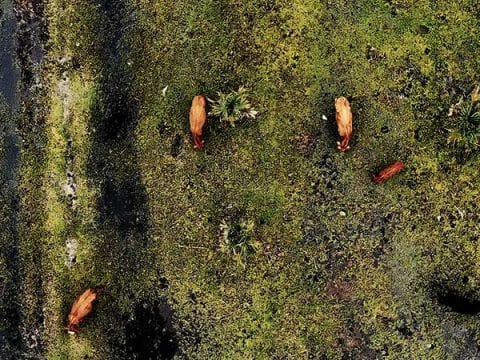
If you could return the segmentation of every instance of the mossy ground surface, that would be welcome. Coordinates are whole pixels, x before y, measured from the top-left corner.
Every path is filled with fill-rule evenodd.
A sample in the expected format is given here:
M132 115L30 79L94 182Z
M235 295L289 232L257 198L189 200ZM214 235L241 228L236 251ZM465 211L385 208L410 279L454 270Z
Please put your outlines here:
M409 359L480 359L479 174L479 151L464 156L446 143L453 122L447 112L479 82L480 8L477 1L338 0L334 1L235 0L159 1L135 0L50 0L35 8L46 20L45 53L40 75L41 88L33 93L37 102L23 101L17 122L22 141L18 190L19 205L15 239L2 235L0 245L16 249L17 277L2 252L0 271L9 297L0 310L16 309L0 328L0 334L18 323L18 336L5 340L28 358L63 359ZM188 126L188 112L193 95L233 91L244 85L259 116L231 127L210 117L205 128L206 150L194 152ZM258 249L243 262L222 250L222 224L234 225L247 221L254 224L252 239ZM78 336L67 336L64 327L71 303L87 287L103 287L102 295ZM333 100L341 95L350 98L354 118L352 148L347 154L337 152ZM372 174L398 159L405 162L406 170L379 187L370 182ZM3 194L0 200L1 225L8 216L8 199ZM77 243L74 263L68 261L66 244Z

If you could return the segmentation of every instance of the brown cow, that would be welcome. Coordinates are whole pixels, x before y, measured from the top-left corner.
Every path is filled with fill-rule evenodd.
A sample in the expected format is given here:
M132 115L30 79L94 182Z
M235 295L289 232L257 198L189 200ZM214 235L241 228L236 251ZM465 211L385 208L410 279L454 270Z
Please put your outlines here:
M384 169L379 172L378 174L374 175L372 179L375 184L380 184L402 171L404 167L404 163L401 161L396 161L396 162L390 165Z
M341 138L341 141L337 142L337 147L340 151L345 152L350 149L349 143L352 133L352 114L350 105L348 100L344 96L339 98L335 99L336 116L336 121L338 129L339 134Z
M99 292L98 290L89 288L84 293L79 296L73 304L68 317L68 321L67 330L69 334L77 334L79 331L78 326L83 319L92 311L93 302L97 299Z
M206 100L205 96L201 95L196 95L193 99L189 117L190 123L190 129L194 142L194 148L199 150L203 149L205 141L201 139L203 127L205 124L207 119L206 104Z

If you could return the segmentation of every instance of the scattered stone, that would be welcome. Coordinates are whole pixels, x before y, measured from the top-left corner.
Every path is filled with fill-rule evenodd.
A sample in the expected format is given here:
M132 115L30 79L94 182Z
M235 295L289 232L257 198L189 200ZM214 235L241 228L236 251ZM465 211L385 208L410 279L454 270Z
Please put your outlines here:
M67 257L65 261L66 266L70 268L71 268L75 265L76 261L76 257L78 246L78 240L73 238L68 238L66 241L66 245Z
M65 195L67 198L67 203L73 208L75 208L77 199L77 186L74 173L72 171L68 171L67 174L67 179L65 184L63 188Z
M460 110L460 106L462 103L462 99L460 99L457 103L453 104L450 106L449 111L447 116L450 117L456 116L459 112Z
M72 57L70 56L59 56L56 60L58 65L60 65L62 66L71 64L72 60Z
M165 97L166 95L167 90L168 90L169 85L165 86L162 90L162 96Z
M368 44L366 52L366 57L369 62L377 61L385 59L386 56L376 48Z

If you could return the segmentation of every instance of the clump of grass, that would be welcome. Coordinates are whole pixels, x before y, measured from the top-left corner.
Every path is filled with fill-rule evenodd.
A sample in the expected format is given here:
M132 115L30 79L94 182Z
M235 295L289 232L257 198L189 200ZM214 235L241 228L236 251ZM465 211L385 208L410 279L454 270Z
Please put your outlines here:
M463 149L470 152L480 146L480 88L478 85L471 94L470 99L461 101L458 105L458 110L456 116L456 124L455 128L450 130L450 133L448 138L448 142L459 148Z
M226 94L222 93L218 93L219 99L213 102L211 111L211 115L219 117L221 121L227 121L231 126L235 126L235 123L246 118L255 118L258 113L251 105L248 99L248 95L247 91L244 87L240 87L237 92L236 90Z
M228 224L224 220L220 226L222 234L222 242L221 246L223 251L230 254L239 261L240 264L245 267L248 256L256 252L258 245L253 239L254 227L254 222L249 220L245 220L234 224Z

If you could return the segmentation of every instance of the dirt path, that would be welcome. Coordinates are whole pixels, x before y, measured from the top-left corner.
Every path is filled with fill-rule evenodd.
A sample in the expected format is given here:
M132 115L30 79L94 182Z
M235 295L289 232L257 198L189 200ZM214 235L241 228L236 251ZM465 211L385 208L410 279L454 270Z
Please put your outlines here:
M42 89L40 83L45 40L45 29L43 19L43 2L15 2L14 13L17 25L16 30L16 53L19 76L18 92L19 110L16 126L18 130L20 145L18 151L20 162L20 167L18 171L18 181L19 211L15 227L18 232L19 262L15 270L19 280L16 289L19 304L21 308L19 328L21 335L21 342L16 346L24 358L38 358L42 352L43 310L43 283L45 275L42 271L42 246L40 240L43 236L39 223L43 212L41 208L42 200L41 185L42 177L36 176L31 176L32 172L38 174L43 164L44 145L43 130L43 104L41 100Z
M18 71L16 63L16 46L14 34L16 29L16 23L13 11L13 4L9 1L2 1L0 8L0 121L1 125L0 134L0 221L2 231L0 248L1 270L1 276L0 329L0 357L7 359L18 356L19 345L21 341L19 325L20 321L20 309L17 289L20 283L18 271L19 264L17 223L18 219L18 202L17 181L19 165L19 138L16 128L16 124L19 99L18 88Z

